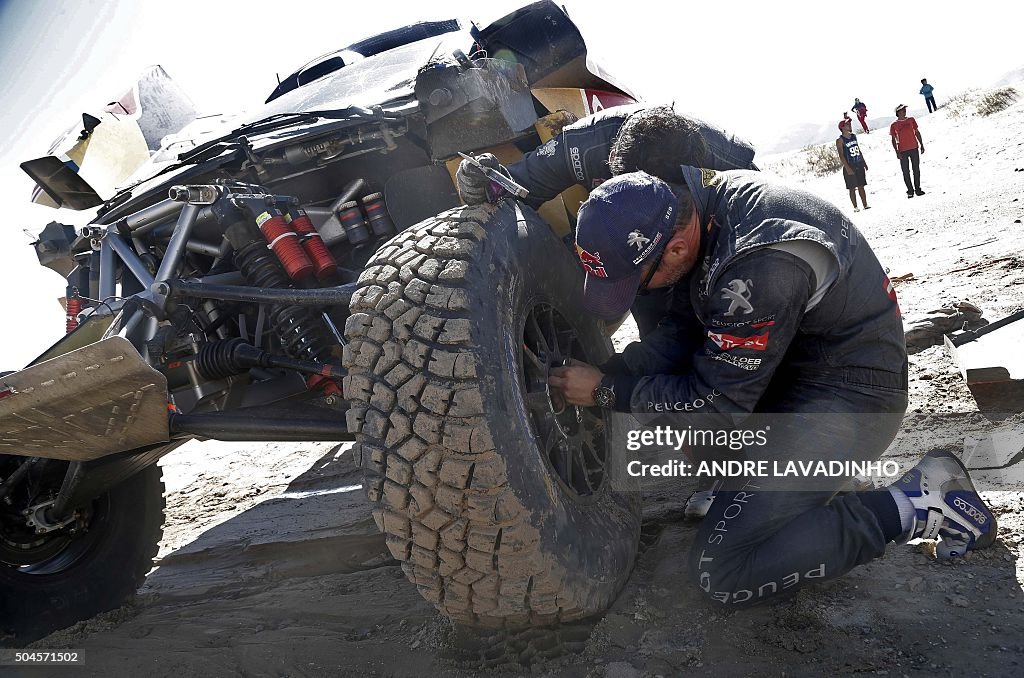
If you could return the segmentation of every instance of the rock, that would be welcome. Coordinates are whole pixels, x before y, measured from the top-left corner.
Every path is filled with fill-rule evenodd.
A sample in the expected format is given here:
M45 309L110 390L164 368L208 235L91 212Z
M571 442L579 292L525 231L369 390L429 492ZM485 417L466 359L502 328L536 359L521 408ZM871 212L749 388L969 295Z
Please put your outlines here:
M641 678L640 671L627 662L613 662L605 665L605 678Z
M606 616L606 620L609 642L613 646L624 648L637 645L642 637L644 632L642 628L635 623L629 618L620 614L610 614Z
M965 608L970 607L970 602L965 596L961 595L947 595L947 601L956 607Z
M907 583L907 589L912 592L916 592L922 590L924 587L925 582L924 577L918 576L910 579Z

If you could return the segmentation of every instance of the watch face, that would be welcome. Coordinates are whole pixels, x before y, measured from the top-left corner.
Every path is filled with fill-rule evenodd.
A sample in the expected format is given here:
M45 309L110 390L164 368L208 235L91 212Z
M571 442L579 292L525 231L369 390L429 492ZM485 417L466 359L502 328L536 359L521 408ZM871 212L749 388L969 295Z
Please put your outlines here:
M593 397L595 402L599 407L606 408L610 408L614 406L615 402L615 396L614 392L611 388L598 386L593 392Z

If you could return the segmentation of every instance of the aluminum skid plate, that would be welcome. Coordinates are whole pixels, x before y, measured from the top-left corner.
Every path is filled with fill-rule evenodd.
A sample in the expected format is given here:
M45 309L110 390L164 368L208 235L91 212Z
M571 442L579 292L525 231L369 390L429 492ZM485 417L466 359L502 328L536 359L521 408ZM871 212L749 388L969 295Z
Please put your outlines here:
M169 440L166 378L148 365L127 338L114 336L0 378L0 453L76 461L86 461L152 444Z

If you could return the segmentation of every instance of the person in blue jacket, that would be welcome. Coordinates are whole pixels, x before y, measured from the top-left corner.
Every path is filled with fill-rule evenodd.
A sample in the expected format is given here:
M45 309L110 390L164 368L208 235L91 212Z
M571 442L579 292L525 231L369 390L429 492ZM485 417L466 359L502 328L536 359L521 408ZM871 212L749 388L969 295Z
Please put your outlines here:
M924 96L929 113L933 112L938 109L933 95L933 86L928 83L926 79L922 78L921 81L922 86L919 93Z

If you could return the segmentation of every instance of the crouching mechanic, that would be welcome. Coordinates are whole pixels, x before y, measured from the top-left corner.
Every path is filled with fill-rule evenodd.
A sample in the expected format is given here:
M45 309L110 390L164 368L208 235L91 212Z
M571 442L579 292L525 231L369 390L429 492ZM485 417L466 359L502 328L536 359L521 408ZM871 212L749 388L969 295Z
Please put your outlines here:
M773 183L758 172L740 171L717 172L682 166L671 185L642 171L617 176L594 190L579 211L576 242L586 273L583 302L587 310L607 319L621 315L641 289L675 287L673 309L656 330L599 368L581 363L552 370L551 385L561 389L570 403L645 414L690 408L732 422L762 418L772 423L767 446L747 445L747 460L877 460L893 440L907 406L907 359L898 306L892 287L868 243L836 207L810 194ZM804 582L829 579L882 555L888 542L940 538L939 555L951 556L994 543L997 523L958 459L950 452L934 450L893 485L878 490L836 495L849 477L792 479L775 476L736 479L719 490L698 532L690 558L690 577L714 600L740 607L791 592Z
M507 173L531 193L523 202L535 209L574 185L580 185L589 190L623 171L622 166L638 167L658 176L667 171L675 171L680 163L716 169L756 169L753 163L755 150L749 143L703 122L677 114L668 106L648 106L635 104L606 109L567 126L557 135L507 168ZM470 205L497 200L501 195L477 167L464 160L457 171L457 183L462 200ZM641 337L654 328L666 312L669 301L667 294L654 293L638 298L632 309ZM480 163L496 168L501 168L493 154L484 154L476 158Z

